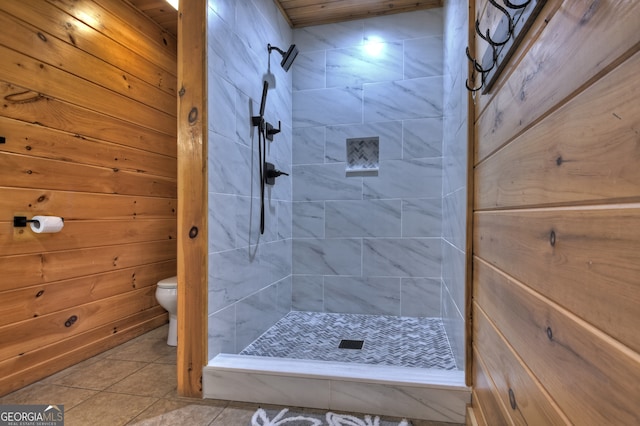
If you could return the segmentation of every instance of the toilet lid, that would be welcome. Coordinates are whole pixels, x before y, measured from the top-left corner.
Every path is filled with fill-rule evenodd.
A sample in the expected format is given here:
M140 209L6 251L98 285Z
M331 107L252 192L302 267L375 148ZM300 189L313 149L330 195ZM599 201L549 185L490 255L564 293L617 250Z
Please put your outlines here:
M157 283L158 288L176 288L177 286L177 276L173 276L175 277L170 277L162 280Z

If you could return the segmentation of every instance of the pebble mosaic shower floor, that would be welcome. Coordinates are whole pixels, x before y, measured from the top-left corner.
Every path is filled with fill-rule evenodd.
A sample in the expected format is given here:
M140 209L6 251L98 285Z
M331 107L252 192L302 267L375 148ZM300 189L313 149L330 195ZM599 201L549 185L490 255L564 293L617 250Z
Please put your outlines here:
M396 366L452 370L457 368L453 354L441 318L421 318L374 315L342 314L292 311L244 349L240 354L258 356L374 364ZM363 349L342 349L338 347L342 340L364 340Z

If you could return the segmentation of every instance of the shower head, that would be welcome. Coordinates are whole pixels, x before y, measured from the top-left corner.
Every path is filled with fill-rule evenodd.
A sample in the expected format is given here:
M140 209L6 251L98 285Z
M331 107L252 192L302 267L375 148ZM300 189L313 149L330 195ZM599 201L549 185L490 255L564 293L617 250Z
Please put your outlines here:
M287 73L299 52L295 44L292 44L286 52L278 47L268 44L269 55L273 49L277 51L284 57L281 62L281 66Z

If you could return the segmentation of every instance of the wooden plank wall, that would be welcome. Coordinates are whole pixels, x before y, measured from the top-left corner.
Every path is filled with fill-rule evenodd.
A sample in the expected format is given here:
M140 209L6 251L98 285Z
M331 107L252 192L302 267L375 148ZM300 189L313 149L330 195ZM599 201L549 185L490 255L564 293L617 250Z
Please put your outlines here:
M640 2L623 1L547 0L542 12L491 93L476 96L474 127L473 300L473 413L480 424L578 424L582 425L640 424L640 332L640 168L640 31ZM480 16L481 28L485 28L484 15L494 13L486 0L477 0L470 28L475 32L474 19ZM476 57L486 50L484 41L476 39Z
M26 0L0 2L0 144L0 396L105 350L168 321L166 312L155 301L155 282L176 273L177 146L176 119L176 40L122 0ZM65 217L64 230L55 234L35 234L28 228L13 228L13 216L55 215Z

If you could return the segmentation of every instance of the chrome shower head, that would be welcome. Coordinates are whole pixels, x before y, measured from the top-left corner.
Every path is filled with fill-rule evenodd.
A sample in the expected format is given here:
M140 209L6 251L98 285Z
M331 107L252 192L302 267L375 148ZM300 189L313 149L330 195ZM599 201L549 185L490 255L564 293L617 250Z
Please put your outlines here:
M268 44L269 55L273 49L274 50L278 51L283 57L280 65L287 73L290 68L292 64L299 52L295 44L292 44L286 52L278 47Z

